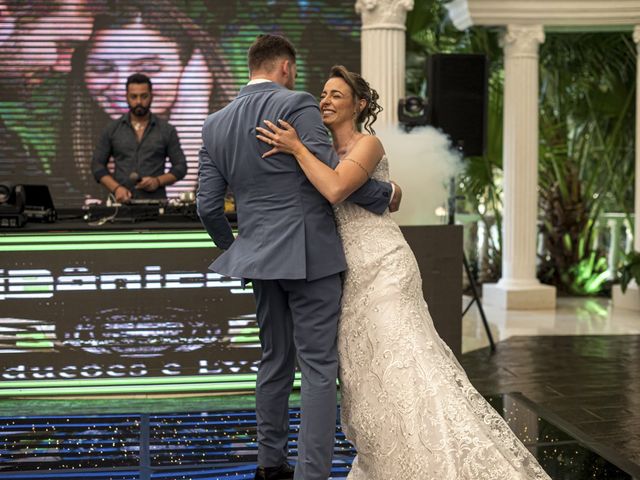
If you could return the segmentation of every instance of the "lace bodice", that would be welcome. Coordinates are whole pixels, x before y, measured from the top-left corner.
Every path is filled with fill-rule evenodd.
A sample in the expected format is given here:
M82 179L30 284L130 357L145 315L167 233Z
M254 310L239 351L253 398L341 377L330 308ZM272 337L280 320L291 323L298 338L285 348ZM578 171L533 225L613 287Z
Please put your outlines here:
M398 246L398 242L404 242L404 238L401 233L399 228L390 216L388 210L381 215L375 214L353 203L347 201L333 207L339 232L346 255L348 268L347 279L356 275L359 270L366 269L368 264L374 259L378 259ZM383 155L371 178L382 181L389 181L389 169L387 157Z

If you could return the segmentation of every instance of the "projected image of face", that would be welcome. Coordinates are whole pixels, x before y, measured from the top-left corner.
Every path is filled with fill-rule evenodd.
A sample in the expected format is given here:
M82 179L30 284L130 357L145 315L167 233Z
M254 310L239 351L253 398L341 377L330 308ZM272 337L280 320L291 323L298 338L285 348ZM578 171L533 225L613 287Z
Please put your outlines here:
M75 47L79 42L86 41L91 34L93 19L85 0L61 0L49 4L31 5L25 1L24 6L18 5L10 8L6 2L0 1L0 67L3 71L3 76L13 77L24 76L26 85L40 83L50 71L69 72L71 68L71 58Z
M159 31L150 29L138 24L134 24L123 28L102 30L97 32L88 53L85 74L85 82L91 95L105 111L114 119L127 112L129 108L125 94L126 77L136 72L143 73L150 77L153 83L153 111L161 115L169 111L175 102L183 68L177 44L163 36Z

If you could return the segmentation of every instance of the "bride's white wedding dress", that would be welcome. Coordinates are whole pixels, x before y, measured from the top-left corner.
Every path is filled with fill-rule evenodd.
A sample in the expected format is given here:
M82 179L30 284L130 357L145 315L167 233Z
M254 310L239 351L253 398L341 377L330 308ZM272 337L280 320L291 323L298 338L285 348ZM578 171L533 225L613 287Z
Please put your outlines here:
M550 479L512 432L506 423L473 387L451 351L436 333L422 294L422 282L415 258L397 226L388 213L378 216L346 201L335 208L336 218L346 255L348 268L345 278L338 338L342 403L342 425L347 438L355 445L358 453L348 478L355 480L482 480ZM384 156L374 174L374 178L388 181L388 161Z

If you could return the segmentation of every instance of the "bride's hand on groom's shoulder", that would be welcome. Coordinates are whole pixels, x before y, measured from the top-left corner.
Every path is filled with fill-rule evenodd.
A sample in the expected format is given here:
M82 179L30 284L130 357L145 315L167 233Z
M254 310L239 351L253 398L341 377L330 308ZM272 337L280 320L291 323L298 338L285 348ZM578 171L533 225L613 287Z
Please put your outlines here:
M265 125L269 128L255 127L259 133L256 137L274 148L262 155L264 158L280 152L296 155L303 146L294 127L282 119L278 120L279 126L267 120L264 120Z

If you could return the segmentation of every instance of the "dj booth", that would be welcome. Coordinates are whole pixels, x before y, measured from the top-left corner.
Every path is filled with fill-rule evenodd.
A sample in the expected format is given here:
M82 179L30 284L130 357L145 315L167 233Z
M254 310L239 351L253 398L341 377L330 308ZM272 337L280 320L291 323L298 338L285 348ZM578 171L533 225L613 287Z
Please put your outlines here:
M217 392L253 390L260 353L254 300L250 286L243 289L239 280L221 276L208 270L208 265L220 253L196 219L188 217L158 215L151 220L137 219L101 223L90 216L60 212L56 223L28 223L22 228L0 229L0 397L13 396ZM437 329L457 355L461 352L462 228L447 226L403 227L404 233L415 253L422 272L425 295Z

